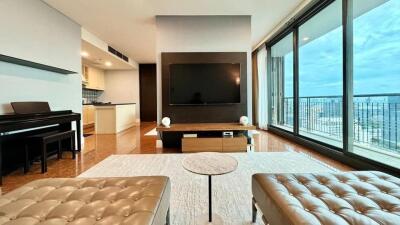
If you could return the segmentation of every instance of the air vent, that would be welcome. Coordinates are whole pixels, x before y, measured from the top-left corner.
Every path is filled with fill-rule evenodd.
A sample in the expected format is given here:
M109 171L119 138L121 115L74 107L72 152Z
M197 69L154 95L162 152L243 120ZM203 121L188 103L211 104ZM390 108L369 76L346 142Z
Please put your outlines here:
M129 62L129 58L125 55L113 48L114 47L108 46L108 51L118 57L127 62Z

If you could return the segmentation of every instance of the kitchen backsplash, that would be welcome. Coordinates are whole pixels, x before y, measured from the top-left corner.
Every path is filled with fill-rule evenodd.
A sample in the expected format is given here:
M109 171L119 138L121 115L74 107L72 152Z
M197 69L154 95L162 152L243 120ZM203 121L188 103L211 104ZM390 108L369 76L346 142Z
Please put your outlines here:
M82 98L86 98L88 103L94 102L98 102L98 98L103 92L103 91L87 89L82 89Z

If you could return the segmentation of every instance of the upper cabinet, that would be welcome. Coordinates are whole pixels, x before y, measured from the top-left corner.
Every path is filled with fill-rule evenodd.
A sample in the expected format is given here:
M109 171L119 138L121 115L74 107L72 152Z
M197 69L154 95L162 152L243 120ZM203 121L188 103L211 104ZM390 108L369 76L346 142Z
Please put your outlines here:
M87 85L88 79L88 72L89 74L88 70L88 66L83 64L82 67L82 83L83 85Z
M87 89L100 90L105 90L105 77L104 72L103 70L92 67L85 65L82 68L82 72L83 76L82 77L82 81L85 86Z
M105 75L103 70L99 70L102 72L100 73L96 76L96 80L97 88L100 90L105 90Z

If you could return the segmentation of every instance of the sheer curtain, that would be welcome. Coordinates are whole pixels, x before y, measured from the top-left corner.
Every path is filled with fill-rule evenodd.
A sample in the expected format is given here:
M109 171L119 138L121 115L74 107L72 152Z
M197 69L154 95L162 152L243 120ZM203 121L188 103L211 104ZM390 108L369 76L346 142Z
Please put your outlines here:
M267 129L268 127L268 95L267 74L267 51L265 47L264 45L264 47L260 48L258 52L257 53L257 58L258 80L258 122L259 128L263 129Z

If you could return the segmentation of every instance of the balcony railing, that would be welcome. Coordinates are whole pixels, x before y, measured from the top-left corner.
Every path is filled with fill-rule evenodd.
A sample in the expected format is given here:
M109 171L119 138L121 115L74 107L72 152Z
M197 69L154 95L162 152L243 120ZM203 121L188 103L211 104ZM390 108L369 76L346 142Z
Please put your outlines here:
M354 143L367 148L375 148L400 154L400 93L396 94L357 95L353 97L353 117ZM327 137L333 139L342 140L343 133L342 110L343 101L342 96L314 96L310 97L299 97L299 127L300 131L306 132ZM283 113L281 123L282 125L293 126L293 97L283 98Z

